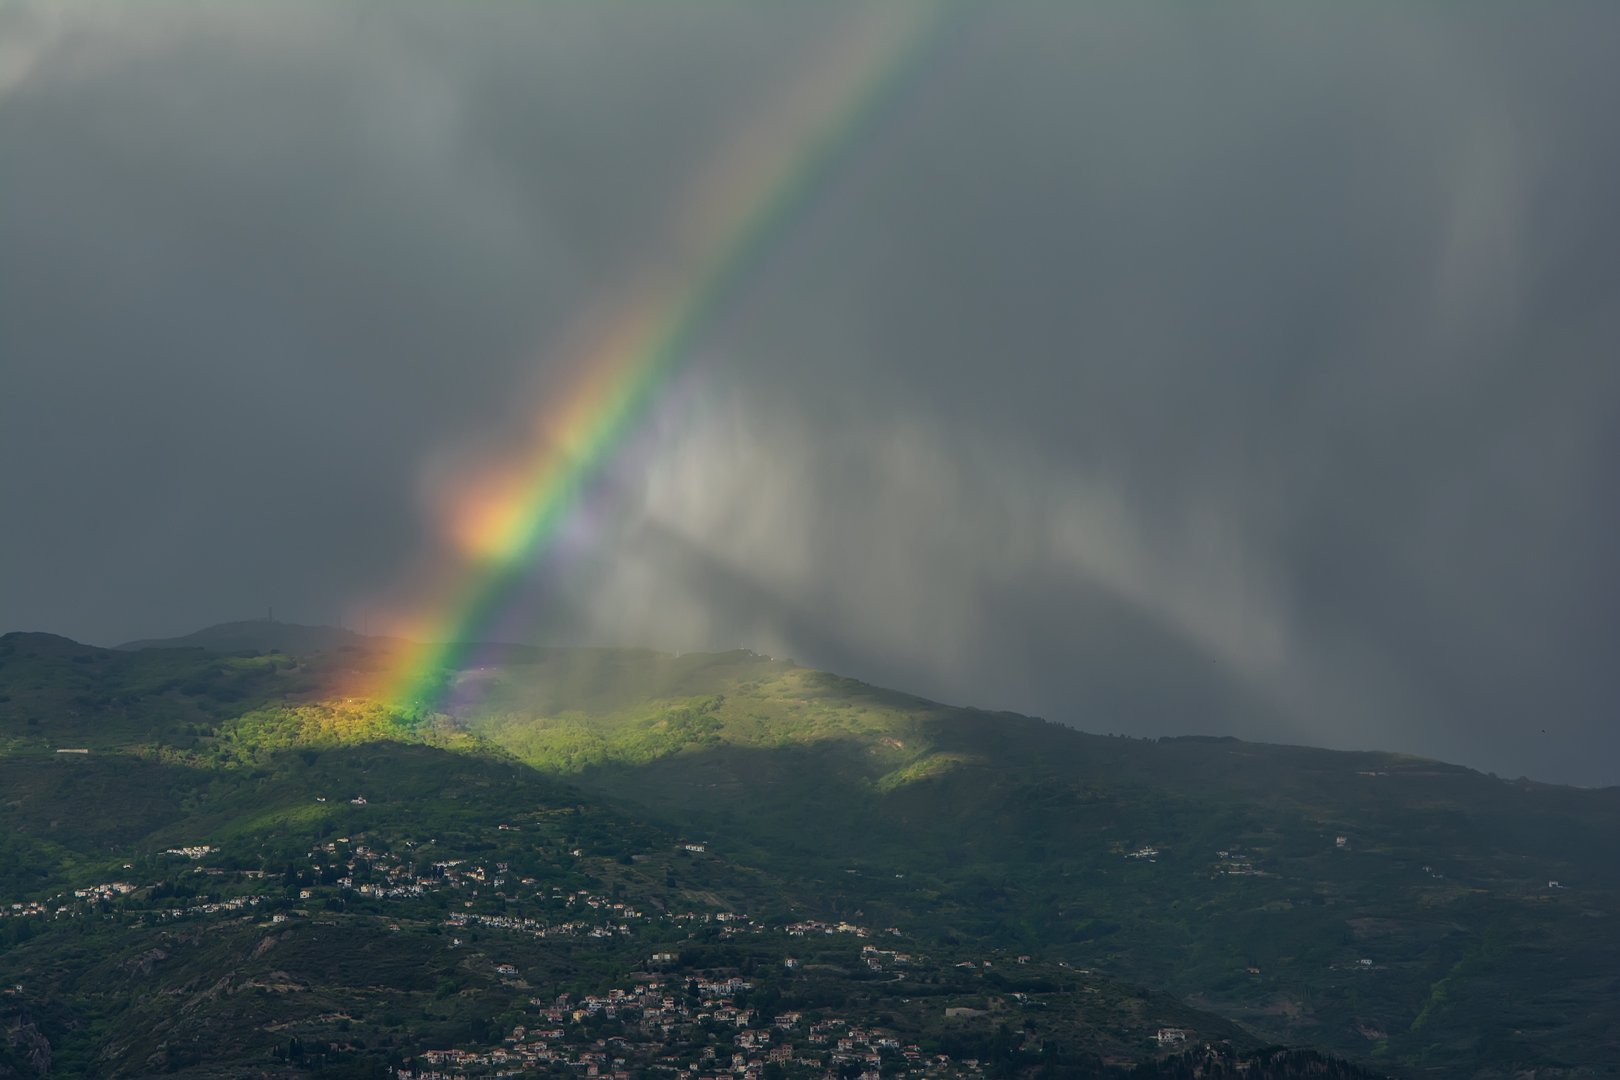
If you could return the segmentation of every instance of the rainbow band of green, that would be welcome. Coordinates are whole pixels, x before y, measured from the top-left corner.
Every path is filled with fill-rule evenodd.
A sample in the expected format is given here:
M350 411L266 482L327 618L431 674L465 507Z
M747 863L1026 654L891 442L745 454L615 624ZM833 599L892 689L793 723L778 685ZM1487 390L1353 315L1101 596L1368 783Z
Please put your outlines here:
M447 673L461 667L511 595L519 578L551 545L577 505L579 496L635 429L700 336L728 302L734 301L763 261L777 249L818 193L869 135L902 87L913 80L944 35L943 6L930 6L900 42L869 62L866 70L844 80L837 104L818 119L819 134L790 154L786 164L745 192L736 211L720 227L700 270L686 287L675 289L631 356L619 358L613 384L597 403L570 460L542 462L515 515L522 526L492 565L486 568L436 624L444 626L441 644L426 645L391 677L382 697L403 711L437 710Z

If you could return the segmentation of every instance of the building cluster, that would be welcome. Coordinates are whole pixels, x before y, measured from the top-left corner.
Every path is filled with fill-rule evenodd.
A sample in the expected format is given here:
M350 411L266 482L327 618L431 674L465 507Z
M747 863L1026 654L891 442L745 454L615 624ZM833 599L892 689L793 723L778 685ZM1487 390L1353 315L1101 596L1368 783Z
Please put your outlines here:
M358 838L338 837L307 850L302 866L288 866L285 873L198 865L191 873L225 880L209 886L206 896L189 904L164 903L166 893L126 881L111 881L0 908L0 917L77 917L97 911L107 913L107 903L119 900L130 919L166 922L192 916L244 910L287 897L306 903L348 894L376 902L420 900L438 892L457 896L462 907L443 916L446 925L460 929L483 928L549 938L621 938L633 935L638 927L657 925L717 928L722 937L760 934L768 928L744 912L667 911L589 891L548 884L515 870L508 861L423 857L435 842L402 841L397 851L382 850ZM866 939L873 931L853 923L806 920L785 928L793 936L847 934ZM206 843L166 849L162 854L198 861L221 850ZM266 880L284 881L288 893L241 884ZM278 911L275 922L286 922L290 915ZM227 882L242 879L235 890Z
M871 944L862 946L861 955L863 961L870 969L879 971L894 967L910 967L914 961L910 953L889 949L883 949Z
M840 1015L837 1010L821 1010L814 1019L798 1011L783 1011L768 1019L735 999L753 987L749 981L733 976L711 978L697 976L612 988L604 994L530 1000L532 1020L516 1027L496 1046L426 1050L395 1072L396 1080L450 1080L486 1076L516 1076L560 1065L583 1076L620 1078L661 1073L696 1080L759 1080L773 1064L781 1076L919 1076L966 1077L983 1075L977 1060L957 1061L945 1054L929 1054L868 1018ZM601 1022L616 1020L615 1034L601 1035Z
M219 850L215 847L207 845L194 845L165 849L164 854L184 857L193 860L199 860Z
M115 881L90 886L74 890L72 895L77 899L94 901L99 900L107 900L130 894L136 891L137 886L126 882Z
M797 936L849 934L864 938L870 936L871 932L868 928L847 922L827 923L811 919L787 925L784 929L789 936ZM900 936L901 931L890 926L884 933Z
M1216 876L1265 876L1263 872L1256 869L1249 855L1237 849L1217 850L1217 861L1214 866Z

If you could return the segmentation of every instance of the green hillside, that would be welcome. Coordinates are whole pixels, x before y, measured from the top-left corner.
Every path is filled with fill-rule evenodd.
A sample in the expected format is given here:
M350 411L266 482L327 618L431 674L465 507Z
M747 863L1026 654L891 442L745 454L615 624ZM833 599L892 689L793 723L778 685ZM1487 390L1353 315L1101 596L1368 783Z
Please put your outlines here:
M1620 790L1587 791L1487 777L1462 768L1398 755L1336 752L1208 739L1148 741L1094 736L1024 717L954 709L745 653L634 661L616 697L574 656L462 676L483 683L460 719L466 728L543 770L743 846L759 863L813 879L817 888L887 912L927 911L939 932L964 939L1009 941L1165 988L1281 1040L1310 1042L1377 1062L1450 1070L1557 1065L1598 1068L1620 1060L1620 1042L1608 1017L1620 1014L1620 940L1604 929L1620 910Z
M673 656L641 650L509 648L444 677L448 712L405 716L337 691L383 659L364 642L308 650L94 649L44 634L0 638L0 981L1 1075L37 1075L46 1045L53 1075L239 1075L244 1062L270 1075L422 1068L426 1050L463 1050L462 1075L496 1069L515 1028L562 1031L548 1045L590 1055L660 1030L668 1053L625 1048L626 1069L684 1069L728 1050L795 1076L862 1067L1066 1075L1142 1065L1174 1070L1187 1044L1224 1043L1246 1061L1267 1041L1316 1048L1385 1073L1454 1076L1614 1076L1620 1003L1620 794L1499 780L1433 761L1206 739L1149 741L1095 736L1028 717L956 709L746 652ZM705 1009L805 1015L799 1056L772 1061ZM610 1023L577 1003L612 990L651 1001L651 983L676 989ZM846 1050L811 1041L811 1026L839 1020L866 1032ZM711 1009L699 982L754 981ZM692 992L691 1017L658 1011ZM534 1069L571 1065L529 1049Z

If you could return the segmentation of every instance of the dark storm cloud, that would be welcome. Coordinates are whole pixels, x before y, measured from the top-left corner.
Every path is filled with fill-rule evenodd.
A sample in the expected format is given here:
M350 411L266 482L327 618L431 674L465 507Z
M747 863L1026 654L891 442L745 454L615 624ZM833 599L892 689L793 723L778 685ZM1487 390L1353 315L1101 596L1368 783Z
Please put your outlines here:
M1608 483L1619 430L1619 152L1602 104L1620 95L1608 53L1620 16L1597 6L1357 11L1004 5L967 10L699 344L678 396L616 462L585 524L537 567L523 610L527 634L687 648L748 645L952 700L1032 711L1097 731L1198 731L1426 753L1497 771L1590 783L1620 781L1617 514ZM860 7L699 5L228 8L0 7L0 346L5 352L2 622L109 642L261 611L314 620L361 611L439 553L423 490L458 453L502 440L557 379L548 351L583 306L609 304L637 265L667 258L668 219L687 186L784 77L865 14Z

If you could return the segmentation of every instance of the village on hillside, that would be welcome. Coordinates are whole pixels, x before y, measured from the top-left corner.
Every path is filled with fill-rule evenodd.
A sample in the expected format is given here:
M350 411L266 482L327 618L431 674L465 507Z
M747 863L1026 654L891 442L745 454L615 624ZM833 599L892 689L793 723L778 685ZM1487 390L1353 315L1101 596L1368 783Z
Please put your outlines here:
M512 844L517 826L502 825L497 858L453 849L434 837L334 836L280 867L231 865L215 843L183 843L156 853L141 867L161 872L161 881L109 880L0 909L0 921L112 921L152 928L187 926L200 920L227 919L274 934L361 918L394 934L424 935L456 956L467 981L441 992L496 994L523 1019L483 1041L412 1046L396 1052L395 1080L438 1080L556 1073L621 1080L654 1075L706 1078L981 1076L994 1049L986 1040L965 1040L955 1053L917 1032L919 1016L944 1029L993 1026L1002 1033L1002 1051L1046 1005L1023 992L998 993L972 982L1032 963L1026 955L937 956L921 953L899 927L873 927L845 919L762 920L725 908L674 910L660 898L627 896L621 882L602 889L601 864L577 847ZM525 969L519 944L554 943L608 950L601 986L558 990L555 975ZM273 1055L289 1065L339 1062L362 1049L339 1016L330 1023L305 1025L279 1041ZM1179 1047L1189 1031L1145 1022L1127 1034L1144 1053ZM719 962L704 950L746 941L752 971ZM816 987L817 1005L782 1005L794 985ZM713 858L702 843L681 842L673 854L679 859Z

